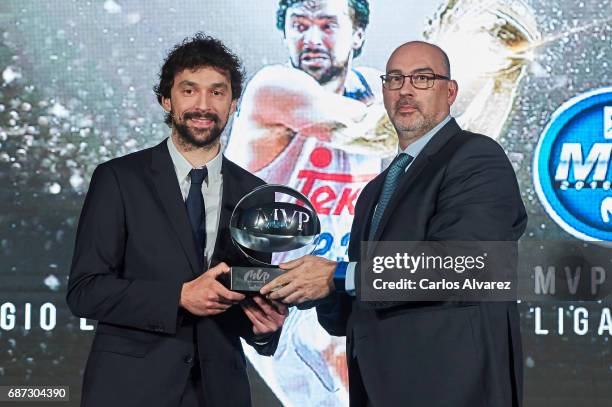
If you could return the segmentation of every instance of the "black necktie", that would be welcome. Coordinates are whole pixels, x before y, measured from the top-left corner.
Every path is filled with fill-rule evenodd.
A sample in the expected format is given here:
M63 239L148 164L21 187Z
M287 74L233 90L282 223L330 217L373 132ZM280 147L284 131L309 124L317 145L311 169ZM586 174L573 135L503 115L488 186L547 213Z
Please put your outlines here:
M202 193L202 184L207 175L207 167L199 169L192 169L189 174L191 181L189 192L185 202L189 219L191 224L194 240L196 244L198 259L202 268L207 266L204 262L204 254L206 246L206 233L205 210L204 201Z

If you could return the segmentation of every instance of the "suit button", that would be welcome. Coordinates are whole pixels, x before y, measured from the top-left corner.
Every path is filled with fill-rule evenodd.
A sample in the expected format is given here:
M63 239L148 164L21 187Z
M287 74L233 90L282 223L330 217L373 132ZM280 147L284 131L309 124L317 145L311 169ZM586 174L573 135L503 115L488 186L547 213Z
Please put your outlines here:
M186 355L184 358L184 362L187 364L192 364L194 360L193 356L191 355Z

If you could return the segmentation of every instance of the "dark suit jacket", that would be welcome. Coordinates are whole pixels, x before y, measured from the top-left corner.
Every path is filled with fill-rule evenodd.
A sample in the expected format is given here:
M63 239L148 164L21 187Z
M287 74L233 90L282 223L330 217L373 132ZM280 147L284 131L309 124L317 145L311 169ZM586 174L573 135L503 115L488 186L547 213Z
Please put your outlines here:
M374 406L398 406L501 407L520 406L522 396L522 363L519 320L516 303L368 303L360 301L359 263L356 270L357 300L345 294L335 294L316 308L320 323L331 335L347 335L351 406L360 406L367 395ZM463 131L452 118L428 143L402 177L384 213L374 241L517 241L524 231L527 219L513 169L501 147L488 137ZM387 172L384 171L364 188L357 202L349 247L350 261L360 261L361 241L367 240L369 224Z
M206 406L250 406L250 393L243 350L240 341L241 336L263 355L273 355L280 331L264 347L253 343L252 325L238 305L215 317L195 317L178 306L182 284L193 279L201 273L190 225L171 158L165 141L155 147L112 160L96 167L80 218L67 295L68 306L76 316L97 320L98 324L84 376L82 406L178 406L196 355L196 337ZM264 182L223 157L222 168L223 188L218 235L212 259L213 265L223 261L230 265L247 265L231 241L228 226L233 208L244 195Z

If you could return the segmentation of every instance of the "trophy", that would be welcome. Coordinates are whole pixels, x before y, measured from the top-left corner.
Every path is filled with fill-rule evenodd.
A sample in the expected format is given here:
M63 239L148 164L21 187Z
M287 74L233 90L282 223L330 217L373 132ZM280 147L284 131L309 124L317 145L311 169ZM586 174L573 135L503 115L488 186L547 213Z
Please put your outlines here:
M320 222L314 207L302 193L283 185L267 184L255 189L241 199L233 210L230 222L230 234L233 242L252 266L233 266L225 283L232 291L257 292L267 283L286 271L271 263L284 262L296 259L313 252L317 244L320 231ZM272 257L270 264L255 257Z

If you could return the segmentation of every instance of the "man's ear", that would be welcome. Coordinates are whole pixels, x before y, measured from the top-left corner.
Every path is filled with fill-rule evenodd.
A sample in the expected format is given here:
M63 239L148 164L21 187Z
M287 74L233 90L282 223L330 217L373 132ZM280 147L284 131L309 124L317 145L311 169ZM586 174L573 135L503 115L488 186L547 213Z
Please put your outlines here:
M365 33L363 28L359 27L353 31L353 50L356 51L362 47L365 40Z
M230 115L234 114L237 108L238 99L233 99L230 106L229 116Z
M450 80L448 84L448 100L449 106L453 104L456 99L458 92L458 83L454 80Z
M162 97L161 100L162 103L161 104L164 110L169 113L172 109L171 99L169 98Z

